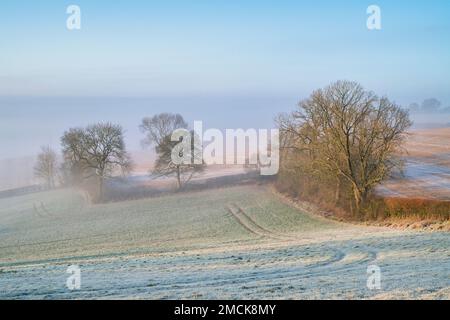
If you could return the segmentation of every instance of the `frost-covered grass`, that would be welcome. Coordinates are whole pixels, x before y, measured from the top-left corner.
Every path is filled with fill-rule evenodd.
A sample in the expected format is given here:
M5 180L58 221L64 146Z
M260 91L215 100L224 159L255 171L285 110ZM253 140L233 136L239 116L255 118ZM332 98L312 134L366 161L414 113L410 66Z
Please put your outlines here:
M0 298L208 298L380 298L411 297L449 298L450 277L450 237L448 233L419 233L395 231L380 228L346 225L303 213L283 202L266 187L256 186L240 186L212 190L177 194L155 198L90 206L81 192L65 190L0 199ZM369 264L379 264L383 277L381 291L371 291L366 288L366 269ZM80 291L70 291L65 286L67 276L66 267L73 264L80 265L82 272L82 287Z
M305 232L333 226L335 223L316 220L278 201L270 192L263 188L245 186L200 192L184 193L142 200L118 202L98 205L89 205L81 192L66 190L35 194L0 200L0 233L1 241L0 262L36 261L54 258L127 253L132 252L162 252L223 245L230 243L244 243L260 240L261 237L248 231L228 212L227 207L234 204L243 205L250 215L254 217L265 227L273 227L276 232Z

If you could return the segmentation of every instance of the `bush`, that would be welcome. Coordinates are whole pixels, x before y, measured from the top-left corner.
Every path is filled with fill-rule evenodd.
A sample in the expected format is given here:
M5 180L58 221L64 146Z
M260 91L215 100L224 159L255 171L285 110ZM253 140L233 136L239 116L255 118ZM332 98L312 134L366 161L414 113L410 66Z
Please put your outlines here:
M348 191L348 186L343 185L339 199L336 202L335 195L335 189L331 181L323 182L306 175L287 173L281 172L275 185L277 190L292 197L313 203L325 211L332 212L335 217L347 220L384 220L392 218L418 220L437 220L441 221L450 219L450 201L420 198L382 197L373 196L369 198L361 209L360 213L356 212L351 206L352 201L351 196Z
M371 219L400 218L412 218L420 220L428 219L439 220L446 220L450 219L450 201L419 198L385 197L387 198L376 198L371 200L366 212L366 218Z

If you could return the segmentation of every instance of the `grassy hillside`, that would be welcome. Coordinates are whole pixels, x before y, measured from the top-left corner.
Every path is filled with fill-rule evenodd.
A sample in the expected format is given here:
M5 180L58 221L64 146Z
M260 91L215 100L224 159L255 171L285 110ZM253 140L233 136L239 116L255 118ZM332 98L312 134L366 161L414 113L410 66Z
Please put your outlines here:
M232 299L309 298L448 298L450 285L448 277L449 264L448 253L450 237L445 233L416 233L342 224L306 214L291 207L264 186L240 186L212 190L177 194L156 198L99 205L90 205L81 192L66 190L33 194L0 200L0 288L0 298L10 299L132 298L158 299L165 298L228 298ZM78 292L66 289L67 267L73 264L80 265L82 272L82 287ZM371 291L366 288L367 266L373 264L380 266L382 273L382 290Z
M306 215L282 203L268 190L254 186L244 186L199 192L185 193L149 199L98 205L89 205L81 192L67 190L39 193L0 200L0 237L1 245L0 262L29 261L65 257L115 255L145 252L145 253L200 248L237 243L250 243L269 238L285 239L289 234L302 233L335 227L334 223ZM263 229L269 229L278 235L267 235ZM232 215L238 209L244 210L243 215Z

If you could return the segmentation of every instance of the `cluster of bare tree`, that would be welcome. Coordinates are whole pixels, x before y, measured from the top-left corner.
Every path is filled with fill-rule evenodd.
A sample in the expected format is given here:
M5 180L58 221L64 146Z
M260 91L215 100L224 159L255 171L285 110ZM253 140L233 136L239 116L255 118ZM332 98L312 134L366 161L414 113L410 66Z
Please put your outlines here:
M108 123L100 123L83 128L75 128L65 132L61 140L63 156L63 166L70 183L77 183L94 179L98 187L96 198L101 201L103 197L104 180L119 172L123 174L128 173L132 166L130 158L126 150L123 135L123 130L121 126Z
M278 122L281 138L281 164L280 179L290 179L290 188L316 188L316 190L329 190L326 194L335 205L341 204L355 213L359 213L376 185L388 177L395 168L399 168L402 164L398 156L406 131L411 125L408 112L391 102L386 98L380 98L370 92L366 91L357 83L345 81L339 81L325 88L316 91L307 99L301 102L298 109L290 114L279 115Z
M103 197L104 180L118 172L127 173L131 168L131 159L126 151L123 136L123 131L120 126L109 123L100 123L83 128L72 128L65 132L61 139L62 151L62 165L58 168L56 153L49 147L43 147L41 152L38 156L37 162L35 166L35 176L45 181L48 188L54 188L56 178L59 177L60 183L64 185L89 186L96 185L95 191L92 191L92 196L95 201L101 201Z
M99 123L83 128L72 128L65 132L61 138L62 156L62 162L59 167L57 153L49 147L43 147L37 158L35 169L35 176L45 182L46 186L50 189L55 187L58 177L61 185L70 186L85 186L90 192L92 198L96 201L103 201L105 179L119 174L126 174L132 169L132 162L125 146L122 126L109 123ZM178 129L184 129L189 136L193 133L187 130L188 126L180 114L163 113L149 118L144 118L140 127L146 137L143 144L154 145L158 156L152 172L156 176L176 176L178 188L180 188L192 178L195 173L202 171L204 165L196 165L188 163L175 164L172 160L172 152L183 139L183 135L176 141L172 141L172 133ZM91 186L95 186L94 191Z
M299 109L289 114L280 115L278 119L281 142L281 155L280 181L292 188L323 188L329 190L330 199L335 205L344 203L352 212L360 212L374 188L402 164L399 155L406 130L410 127L411 123L407 112L386 98L381 98L365 90L355 82L339 81L325 88L313 92L311 96L299 104ZM103 197L104 179L120 173L128 173L131 168L131 161L125 147L122 127L109 123L101 123L82 128L73 128L65 132L61 140L63 160L59 170L62 183L69 185L79 185L93 180L97 186L94 199L101 201ZM184 148L177 151L177 147L187 136L192 137L193 132L188 130L188 126L181 115L177 114L162 113L142 120L140 128L146 136L144 144L154 146L157 157L152 173L156 176L175 176L178 188L182 188L196 173L202 171L204 167L203 162L174 163L173 152L183 152ZM35 169L36 175L44 180L49 188L54 187L57 173L57 156L49 147L45 147L39 155ZM201 156L192 144L192 157ZM174 138L173 133L177 131L185 133Z

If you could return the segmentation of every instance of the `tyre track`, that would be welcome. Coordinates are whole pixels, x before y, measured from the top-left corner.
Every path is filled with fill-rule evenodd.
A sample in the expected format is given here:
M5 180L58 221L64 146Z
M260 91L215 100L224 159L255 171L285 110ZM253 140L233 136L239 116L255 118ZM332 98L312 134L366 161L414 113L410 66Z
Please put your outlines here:
M249 232L260 237L274 239L288 242L303 239L298 237L282 235L267 229L262 226L249 216L242 207L235 203L233 203L227 206L228 212L235 218L237 222ZM325 266L342 262L340 261L345 261L345 258L355 253L361 253L365 255L365 258L359 259L346 263L345 266L372 262L377 259L377 252L365 246L361 246L359 250L342 250L335 248L329 248L333 253L331 257L324 261L311 265L313 267Z
M235 218L238 223L248 231L253 234L263 237L268 238L279 240L290 240L290 239L274 233L274 232L268 230L261 226L257 223L250 217L245 212L241 207L234 203L225 207L229 213Z
M228 206L227 205L227 209L237 221L238 223L251 233L262 237L267 238L279 240L286 242L294 241L299 239L298 237L284 236L269 230L265 228L260 225L245 212L244 209L235 203ZM322 267L337 263L342 260L343 260L346 255L346 252L335 248L326 248L332 252L331 256L327 259L323 261L310 265L310 267Z

